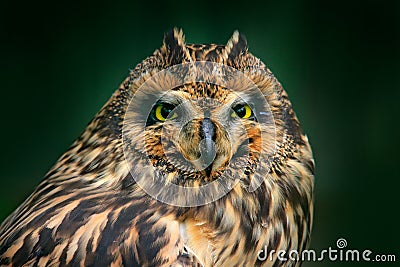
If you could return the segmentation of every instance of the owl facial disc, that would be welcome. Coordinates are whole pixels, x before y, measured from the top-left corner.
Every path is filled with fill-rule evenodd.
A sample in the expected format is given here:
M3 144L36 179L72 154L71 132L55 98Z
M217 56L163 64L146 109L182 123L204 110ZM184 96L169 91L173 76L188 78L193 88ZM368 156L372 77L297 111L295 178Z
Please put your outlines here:
M149 74L149 78L137 89L127 109L123 128L124 148L125 158L138 185L151 196L165 203L178 206L189 207L203 205L214 201L225 195L238 183L249 183L245 186L250 192L256 190L262 181L266 164L260 170L258 162L274 154L275 126L273 116L265 97L254 82L243 73L231 67L213 62L198 61L173 66L158 72ZM136 174L135 164L138 160L145 161L146 170L140 170L141 175Z

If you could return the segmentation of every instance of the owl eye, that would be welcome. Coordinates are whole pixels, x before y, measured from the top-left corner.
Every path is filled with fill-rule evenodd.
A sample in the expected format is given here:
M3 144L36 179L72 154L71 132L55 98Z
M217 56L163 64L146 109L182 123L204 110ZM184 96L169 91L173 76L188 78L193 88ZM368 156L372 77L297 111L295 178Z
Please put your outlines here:
M234 118L238 118L237 117L245 119L250 118L253 114L252 110L249 105L245 104L239 104L231 108L235 111L230 115Z
M170 115L170 114L175 107L174 105L165 103L160 103L155 106L154 113L154 117L159 121L164 122L164 121L176 118L179 115L175 112Z

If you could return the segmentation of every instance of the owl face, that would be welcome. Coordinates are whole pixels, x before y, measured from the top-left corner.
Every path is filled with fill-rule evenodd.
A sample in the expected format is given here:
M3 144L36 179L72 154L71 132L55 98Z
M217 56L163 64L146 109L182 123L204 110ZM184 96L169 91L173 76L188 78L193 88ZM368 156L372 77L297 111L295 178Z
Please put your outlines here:
M162 160L174 166L171 170L178 170L192 179L199 179L199 183L210 181L219 177L230 163L234 165L240 161L245 162L252 156L257 158L260 153L260 143L261 133L252 103L248 103L235 92L217 85L213 85L205 83L192 83L172 90L163 96L153 105L147 120L146 132L147 154L156 155L159 151L158 158L153 160L153 164L157 165L157 161ZM206 92L219 92L219 97L214 97ZM189 92L202 92L194 95Z
M145 158L152 169L148 171L149 177L141 175L131 175L142 179L144 188L151 187L151 191L165 190L166 183L188 188L196 188L208 185L212 187L211 191L217 192L217 197L209 193L210 187L201 193L195 192L195 195L211 195L210 201L221 196L239 182L247 186L255 182L255 174L261 162L265 174L269 165L268 157L273 154L275 141L275 123L268 99L257 84L240 71L226 65L213 62L200 61L175 65L153 74L138 86L128 108L125 120L125 138L130 162L137 162L139 154L141 159ZM187 192L182 194L187 200ZM177 194L170 193L169 196Z

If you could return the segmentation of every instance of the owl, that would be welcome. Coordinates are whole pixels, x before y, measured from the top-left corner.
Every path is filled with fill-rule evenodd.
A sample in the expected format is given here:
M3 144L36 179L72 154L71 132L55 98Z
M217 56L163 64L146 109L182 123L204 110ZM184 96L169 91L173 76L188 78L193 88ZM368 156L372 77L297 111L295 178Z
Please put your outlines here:
M165 34L162 46L132 70L117 90L68 150L61 156L34 191L0 226L0 266L297 266L301 266L301 257L282 257L277 251L295 251L300 255L308 246L312 224L313 207L314 162L308 139L304 134L285 91L266 65L249 52L246 38L236 31L226 45L204 44L186 44L182 30L174 29Z

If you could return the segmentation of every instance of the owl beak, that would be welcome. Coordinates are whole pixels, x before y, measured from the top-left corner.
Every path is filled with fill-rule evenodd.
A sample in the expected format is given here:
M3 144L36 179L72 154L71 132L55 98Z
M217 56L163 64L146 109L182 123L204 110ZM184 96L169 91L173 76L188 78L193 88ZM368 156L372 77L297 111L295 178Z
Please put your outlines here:
M216 136L215 131L215 126L213 122L208 118L204 118L201 124L200 137L201 135L202 140L199 145L201 156L202 167L205 171L208 177L209 176L210 176L212 169L213 162L216 156L216 152L215 139Z

